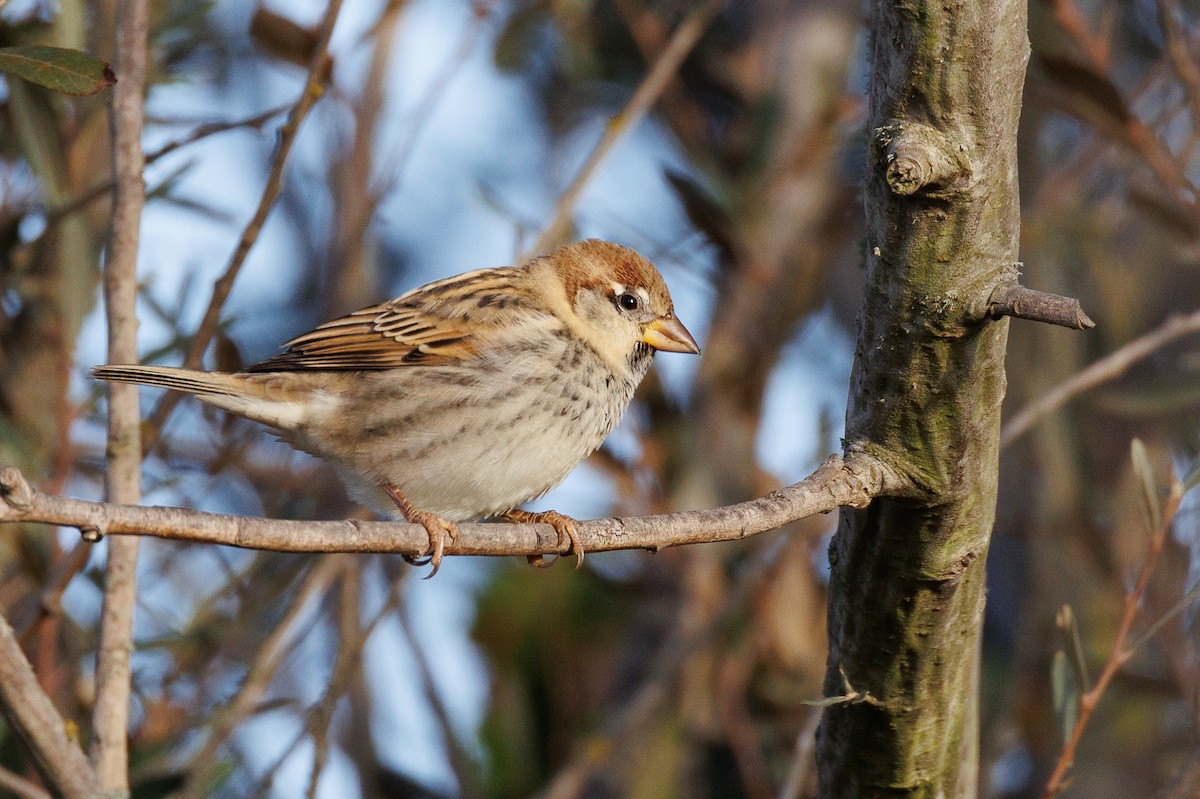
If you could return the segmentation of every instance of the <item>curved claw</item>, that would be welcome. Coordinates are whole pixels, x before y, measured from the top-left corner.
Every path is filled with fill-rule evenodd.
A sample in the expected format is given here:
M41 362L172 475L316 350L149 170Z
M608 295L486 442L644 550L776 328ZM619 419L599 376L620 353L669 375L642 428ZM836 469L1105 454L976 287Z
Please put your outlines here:
M561 549L564 542L569 539L571 543L570 550L577 558L576 569L580 568L584 560L585 552L578 532L576 520L570 517L555 511L533 512L518 509L509 511L499 517L517 523L544 523L553 526L558 536L558 545ZM554 561L546 562L542 555L534 555L526 558L531 565L542 567L552 565Z
M456 544L459 537L459 530L457 524L432 513L420 510L411 504L395 486L387 484L382 487L393 500L407 521L421 525L425 528L428 536L428 548L423 560L417 557L405 556L406 561L414 565L430 564L433 568L424 579L431 579L438 571L444 556L445 540L447 536Z

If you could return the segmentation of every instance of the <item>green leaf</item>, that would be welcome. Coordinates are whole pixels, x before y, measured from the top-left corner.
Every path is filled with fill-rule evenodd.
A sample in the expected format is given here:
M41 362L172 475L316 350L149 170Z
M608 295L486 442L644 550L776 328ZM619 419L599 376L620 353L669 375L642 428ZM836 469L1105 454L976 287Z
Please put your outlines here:
M1090 681L1084 657L1083 647L1078 625L1073 609L1070 605L1064 604L1060 609L1056 617L1056 625L1063 637L1065 650L1074 673L1075 679L1080 691L1086 693L1090 688Z
M1157 481L1145 446L1140 439L1134 438L1131 445L1131 452L1134 474L1140 486L1144 512L1146 512L1150 535L1156 535L1162 527L1162 512L1161 501L1157 485Z
M1064 742L1069 739L1078 719L1080 707L1080 696L1079 687L1075 680L1074 671L1065 652L1060 649L1053 656L1051 675L1051 685L1055 713L1059 723Z
M0 71L17 76L35 84L69 95L85 96L94 94L116 82L116 77L108 64L84 52L71 49L41 46L0 47Z

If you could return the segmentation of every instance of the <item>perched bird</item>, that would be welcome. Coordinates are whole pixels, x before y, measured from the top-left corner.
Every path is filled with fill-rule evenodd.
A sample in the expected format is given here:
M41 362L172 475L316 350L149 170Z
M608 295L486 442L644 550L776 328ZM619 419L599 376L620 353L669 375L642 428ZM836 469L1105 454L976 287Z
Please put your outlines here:
M291 445L332 462L356 499L377 512L398 516L427 528L433 573L442 561L446 535L457 541L457 522L486 517L551 523L582 562L583 550L573 520L557 512L531 513L517 509L558 484L613 431L650 366L655 350L698 354L698 344L675 315L669 291L657 269L637 252L609 242L589 240L563 247L519 266L483 269L427 284L392 300L336 319L288 342L283 353L234 374L140 365L104 365L92 370L97 379L145 384L195 394L200 400L274 428Z

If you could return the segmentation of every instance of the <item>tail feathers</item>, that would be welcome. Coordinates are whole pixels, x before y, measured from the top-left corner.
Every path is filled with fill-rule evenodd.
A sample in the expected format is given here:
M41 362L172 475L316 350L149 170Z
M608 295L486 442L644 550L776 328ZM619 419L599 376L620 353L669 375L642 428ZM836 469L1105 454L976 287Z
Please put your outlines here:
M323 418L331 410L331 398L327 393L279 379L277 375L256 375L204 372L179 368L137 365L106 365L95 367L91 373L93 377L110 381L141 384L194 394L201 401L284 431L298 429L316 418Z
M230 374L212 373L169 367L118 364L97 366L90 371L93 377L108 381L140 384L159 387L184 392L199 394L234 395L243 393L239 389L244 380Z

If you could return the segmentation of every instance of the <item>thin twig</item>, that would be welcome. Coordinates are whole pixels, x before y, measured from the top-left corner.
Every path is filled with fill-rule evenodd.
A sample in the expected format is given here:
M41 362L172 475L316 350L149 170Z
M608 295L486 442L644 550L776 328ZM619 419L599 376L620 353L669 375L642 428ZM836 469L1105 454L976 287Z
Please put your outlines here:
M148 0L118 0L116 15L116 44L118 81L114 92L110 118L114 169L114 197L110 240L103 278L109 361L117 364L137 361L136 331L137 263L142 213L145 201L144 164L142 145L148 42ZM133 649L133 617L136 601L139 540L109 541L96 663L96 692L92 710L90 759L102 790L116 794L128 793L128 722L132 676L130 662ZM105 478L108 501L135 505L141 498L141 419L138 392L108 387L108 423Z
M1132 366L1180 337L1200 331L1200 310L1186 316L1172 317L1154 330L1132 341L1080 371L1040 398L1028 404L1012 416L1001 430L1001 446L1006 447L1073 398L1102 384L1120 377Z
M396 613L402 631L413 654L423 692L428 701L448 756L448 760L458 784L458 798L467 799L480 795L478 780L475 776L478 768L456 734L448 710L434 679L434 670L412 622L407 606L401 605Z
M1150 540L1147 553L1134 587L1126 594L1122 618L1109 654L1095 684L1080 697L1078 716L1043 792L1042 799L1052 799L1065 789L1068 775L1074 763L1075 754L1091 716L1111 681L1136 651L1136 646L1127 646L1126 642L1139 611L1155 566L1169 536L1174 517L1179 508L1183 495L1182 485L1175 479L1162 508L1160 524Z
M236 694L217 711L207 740L191 761L186 783L180 792L181 799L200 799L210 787L210 778L214 769L220 767L215 756L240 722L252 713L267 690L291 647L300 637L294 635L297 621L316 599L326 592L340 568L338 558L323 558L315 563L280 620L263 641Z
M199 368L206 350L217 330L221 312L240 270L257 239L275 202L282 191L284 168L302 123L310 110L323 94L323 87L328 78L330 59L327 48L343 0L330 0L324 16L305 84L285 123L280 129L277 148L258 207L245 227L224 272L214 283L212 296L183 361L184 368ZM145 425L145 450L152 448L169 416L182 397L176 393L165 394L147 418Z
M276 107L247 118L237 120L208 122L198 126L185 136L170 142L153 151L146 153L144 157L144 164L148 166L163 157L177 150L200 141L210 136L240 128L260 129L270 120L292 107L288 104ZM92 203L108 195L116 184L110 179L96 184L64 203L46 211L46 222L47 228L64 217L83 209ZM28 247L38 239L34 238L21 246Z
M1179 22L1180 10L1177 0L1158 0L1157 5L1159 21L1163 31L1167 52L1174 70L1183 83L1189 106L1193 125L1200 125L1200 68L1192 51L1191 45Z
M91 538L109 534L131 534L277 551L304 552L387 552L421 556L428 548L428 533L419 525L393 522L278 520L207 513L176 508L107 504L43 494L33 489L15 468L0 469L0 522L38 522L75 527ZM846 506L864 508L874 496L904 494L906 484L888 466L868 455L856 455L846 460L834 455L805 480L751 501L708 510L687 511L664 515L605 519L580 522L577 527L585 550L659 549L683 544L737 540L778 528L783 524ZM446 544L446 555L528 555L568 554L570 547L549 524L462 524L459 540Z
M798 732L793 751L792 761L786 778L779 794L779 799L799 799L814 764L815 740L823 710L817 706L809 710L804 722Z
M719 2L710 0L695 7L676 30L666 48L656 60L648 73L623 109L609 120L598 143L556 204L551 221L536 241L519 260L523 261L547 250L565 237L570 226L572 213L586 185L600 164L627 130L631 129L643 118L670 83L677 70L699 41L719 10Z
M411 162L412 155L421 134L433 118L438 105L449 95L449 87L466 63L484 30L485 24L493 12L492 4L478 3L473 10L472 17L457 47L430 81L421 97L416 102L409 116L413 121L406 130L403 138L395 147L390 156L382 162L392 166L392 170L385 180L372 187L371 195L378 199L393 190L402 182L403 174Z
M308 709L306 723L289 744L264 771L255 788L249 795L259 796L265 793L284 763L289 759L306 737L313 734L314 725L329 717L335 706L347 689L349 681L359 673L362 665L361 652L379 624L399 606L402 598L403 576L393 581L386 602L359 633L348 640L341 640L333 674L322 698Z

